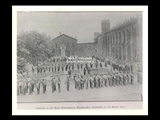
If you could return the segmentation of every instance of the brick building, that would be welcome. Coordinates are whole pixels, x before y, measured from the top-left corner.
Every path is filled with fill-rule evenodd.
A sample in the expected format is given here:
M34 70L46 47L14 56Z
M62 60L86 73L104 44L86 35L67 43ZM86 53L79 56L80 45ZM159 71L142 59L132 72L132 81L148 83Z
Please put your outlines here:
M65 52L66 56L69 56L76 55L76 52L77 48L76 50L77 46L77 39L64 34L60 34L59 36L55 38L51 41L52 47L54 50L54 55L56 56L60 56L61 54L61 49L59 49L63 46L62 45L66 46L66 48Z

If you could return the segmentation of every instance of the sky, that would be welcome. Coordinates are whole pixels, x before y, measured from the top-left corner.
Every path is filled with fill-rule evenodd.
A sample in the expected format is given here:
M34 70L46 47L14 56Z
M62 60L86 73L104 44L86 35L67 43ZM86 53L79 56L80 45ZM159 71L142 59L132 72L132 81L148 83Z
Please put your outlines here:
M60 32L67 35L75 38L79 40L76 42L80 43L93 42L94 34L94 32L100 32L101 34L101 21L105 19L109 19L110 21L110 27L115 26L115 25L128 19L131 17L136 17L136 15L142 15L142 12L122 12L118 11L110 12L92 12L65 12L54 12L40 11L34 12L36 11L28 12L19 12L21 11L17 12L17 34L19 34L23 31L30 31L35 30L39 32L40 33L44 33L51 36L52 39L58 36Z

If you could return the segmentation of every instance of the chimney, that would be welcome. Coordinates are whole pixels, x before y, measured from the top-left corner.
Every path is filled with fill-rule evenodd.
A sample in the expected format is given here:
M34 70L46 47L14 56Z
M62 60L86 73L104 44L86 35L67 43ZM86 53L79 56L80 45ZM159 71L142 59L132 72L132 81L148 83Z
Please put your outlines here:
M76 35L75 38L76 40Z
M61 32L59 32L59 35L61 35Z

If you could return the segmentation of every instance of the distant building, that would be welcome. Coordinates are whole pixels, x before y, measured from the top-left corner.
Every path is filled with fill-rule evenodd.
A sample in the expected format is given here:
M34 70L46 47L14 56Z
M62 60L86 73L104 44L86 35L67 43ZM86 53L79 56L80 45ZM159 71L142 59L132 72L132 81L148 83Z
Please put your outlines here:
M66 46L65 55L68 56L76 55L77 40L77 39L64 34L60 34L58 37L54 38L51 42L53 49L55 50L54 53L55 56L60 56L61 54L61 50L59 49L63 46L62 45Z
M122 65L128 64L132 64L136 62L141 64L142 58L142 19L141 17L137 17L135 18L131 18L118 25L113 28L110 28L110 21L108 20L102 20L101 23L102 32L101 33L97 32L94 33L94 42L92 43L78 43L77 45L77 39L64 34L61 35L53 39L52 43L54 48L55 48L55 55L60 55L60 48L62 44L65 44L66 48L66 55L68 56L72 55L83 56L89 56L106 57L111 60L119 64L124 64Z

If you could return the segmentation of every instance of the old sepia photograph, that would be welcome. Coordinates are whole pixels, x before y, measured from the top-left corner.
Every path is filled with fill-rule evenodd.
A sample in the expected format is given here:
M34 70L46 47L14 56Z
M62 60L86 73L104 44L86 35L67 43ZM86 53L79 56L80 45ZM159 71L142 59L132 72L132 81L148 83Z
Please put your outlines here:
M122 103L129 102L143 102L143 46L143 11L45 11L41 11L17 11L16 57L17 69L16 91L17 105L20 105L34 103L39 104L48 103L52 104L59 103L81 103L102 102L100 103L118 102ZM142 105L139 109L143 109Z

